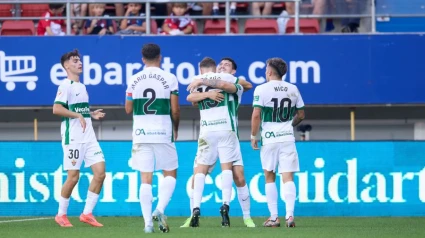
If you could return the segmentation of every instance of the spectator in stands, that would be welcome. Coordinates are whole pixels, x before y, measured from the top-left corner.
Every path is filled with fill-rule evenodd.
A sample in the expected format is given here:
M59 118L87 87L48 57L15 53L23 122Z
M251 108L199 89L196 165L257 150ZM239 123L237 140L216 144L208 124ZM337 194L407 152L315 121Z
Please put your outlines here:
M230 5L230 14L231 16L235 16L236 15L236 11L237 3L235 2L231 2ZM212 14L216 16L219 15L219 4L220 3L217 2L213 3L213 7Z
M77 3L79 4L71 4L71 17L84 17L87 15L88 9L88 4L81 4ZM80 30L83 26L84 22L84 20L72 20L72 26L73 30L76 35L79 35L80 31Z
M46 36L44 35L55 36L61 36L66 35L62 28L65 28L65 22L63 19L59 20L55 19L48 19L51 17L58 17L62 16L62 13L65 7L64 4L49 4L49 10L41 16L45 18L41 20L40 19L37 29L37 35Z
M322 15L325 13L326 9L326 4L327 0L301 0L303 1L299 4L307 5L312 4L313 9L312 12L313 15ZM290 16L295 14L295 3L293 2L285 2L286 10Z
M104 13L106 4L91 4L92 13L94 14L95 19L89 20L86 21L85 28L87 32L87 34L98 35L113 34L114 30L112 20L108 19L105 19Z
M172 12L169 18L167 18L164 22L162 29L164 33L164 34L173 35L177 35L192 34L193 30L193 24L191 19L188 13L188 4L186 3L173 3L172 8Z
M265 15L271 15L272 11L272 9L274 2L253 2L252 5L251 9L252 11L252 15L258 16ZM262 7L262 12L261 10Z
M348 14L346 15L355 14L362 14L363 7L361 7L366 5L366 0L343 0L337 2L337 14ZM358 29L360 25L360 18L343 18L345 19L341 19L342 29L341 31L345 33L354 33L358 32Z
M144 19L145 14L141 12L142 4L140 3L129 3L127 6L127 10L124 17L132 17L139 16L142 18L136 19L124 19L121 21L120 28L121 30L117 33L120 34L128 35L131 34L141 34L145 33L146 29L146 23Z

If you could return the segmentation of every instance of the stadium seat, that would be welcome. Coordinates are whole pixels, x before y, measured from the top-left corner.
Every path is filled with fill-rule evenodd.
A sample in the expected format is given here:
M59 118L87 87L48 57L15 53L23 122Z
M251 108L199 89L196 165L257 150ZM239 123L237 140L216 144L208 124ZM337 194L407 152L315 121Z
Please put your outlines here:
M4 21L1 29L0 30L0 35L5 36L7 35L12 36L28 36L35 35L35 26L33 21L26 20L22 20L20 21Z
M0 4L0 17L13 17L12 12L14 8L12 4Z
M245 2L237 2L236 7L237 10L247 10L249 6L249 3ZM219 6L219 8L224 9L225 9L225 3L220 3Z
M193 34L198 34L198 30L197 23L196 21L192 20L191 23L193 27L192 35Z
M278 28L277 21L274 19L248 19L245 24L245 26L244 33L249 34L277 34L278 32Z
M205 21L204 32L202 33L207 34L224 34L225 32L225 20L207 20ZM235 34L239 33L238 27L238 23L235 21L231 21L230 30L231 32Z
M40 17L46 12L49 10L49 5L47 4L21 4L21 16L24 17Z
M299 26L300 32L305 33L319 33L320 31L319 21L316 19L299 19ZM294 33L295 31L295 21L294 19L290 19L287 24L286 29L286 33Z

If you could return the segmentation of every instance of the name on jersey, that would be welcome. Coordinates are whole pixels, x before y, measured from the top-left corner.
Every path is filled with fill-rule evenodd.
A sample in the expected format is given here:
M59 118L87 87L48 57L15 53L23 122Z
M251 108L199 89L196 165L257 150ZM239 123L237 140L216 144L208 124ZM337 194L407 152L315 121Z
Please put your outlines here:
M166 80L161 75L157 74L152 74L146 75L148 74L144 74L136 78L136 80L134 80L131 86L133 90L134 90L137 84L141 81L147 79L147 78L152 79L152 78L158 80L163 85L164 89L168 89L169 87L169 86Z
M273 131L271 132L267 131L264 136L266 137L264 138L273 138L285 136L289 136L293 135L293 132L289 131L273 132Z
M285 92L289 89L287 87L281 86L277 86L279 87L274 87L274 89L276 92L279 91L285 91Z
M209 121L203 120L201 122L201 126L212 126L216 125L227 124L227 120L225 119L219 119L217 120L213 120Z
M88 114L90 113L90 109L87 107L82 108L78 107L73 110L76 112L82 114Z

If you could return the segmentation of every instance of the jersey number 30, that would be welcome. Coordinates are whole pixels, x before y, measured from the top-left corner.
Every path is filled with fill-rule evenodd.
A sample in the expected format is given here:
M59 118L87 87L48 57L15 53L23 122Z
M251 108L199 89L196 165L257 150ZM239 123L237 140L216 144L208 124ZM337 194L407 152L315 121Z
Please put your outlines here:
M272 101L274 105L273 108L272 118L272 122L286 122L289 120L291 111L291 100L288 98L284 98L280 100L280 103L278 98L272 98L271 102ZM286 105L284 104L287 103Z

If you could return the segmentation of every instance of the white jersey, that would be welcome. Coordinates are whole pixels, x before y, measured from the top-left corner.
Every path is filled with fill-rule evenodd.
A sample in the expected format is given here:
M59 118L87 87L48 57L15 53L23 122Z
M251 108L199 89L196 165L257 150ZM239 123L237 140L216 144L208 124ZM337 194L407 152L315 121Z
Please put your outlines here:
M222 130L237 131L237 126L238 120L237 115L237 111L240 103L243 90L242 86L238 84L238 78L230 74L224 73L206 73L206 74L195 76L195 79L200 78L206 78L225 81L236 85L237 91L232 94L224 92L220 92L224 95L224 100L219 103L215 101L210 99L206 99L198 102L198 106L200 110L200 115L201 119L200 124L200 132L211 131L224 131ZM197 88L197 92L206 92L210 90L217 90L213 88L206 86L201 86Z
M259 107L262 109L261 116L261 137L263 145L273 143L289 141L295 141L294 133L292 123L292 121L295 111L304 107L304 103L298 89L295 85L279 80L270 80L270 81L259 86L257 86L254 92L254 96L253 107Z
M140 143L170 143L174 141L173 130L173 126L171 116L171 104L170 99L172 94L178 95L178 82L176 76L161 69L156 67L146 67L144 70L134 75L128 83L127 94L127 98L130 97L133 102L133 144Z
M83 83L79 82L75 82L69 79L64 79L59 87L54 103L57 104L62 104L66 108L71 111L76 112L82 114L85 119L86 123L86 128L84 133L78 118L68 118L64 117L62 118L61 129L62 144L66 145L73 144L93 142L97 141L93 128L91 118L89 104L89 99L86 87Z

